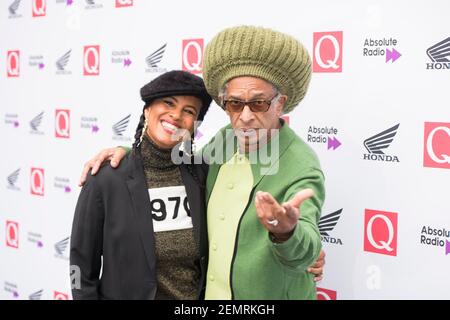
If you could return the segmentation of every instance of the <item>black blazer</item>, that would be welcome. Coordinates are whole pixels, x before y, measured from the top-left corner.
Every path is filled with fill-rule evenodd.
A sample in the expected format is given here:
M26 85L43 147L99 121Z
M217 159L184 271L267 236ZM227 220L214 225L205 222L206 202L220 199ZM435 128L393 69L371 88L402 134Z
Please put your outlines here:
M71 239L70 264L79 267L81 272L81 288L76 288L77 281L72 279L72 294L74 299L154 299L157 290L156 273L155 243L148 190L140 156L131 154L122 160L119 168L113 170L108 163L94 176L89 176L79 196L73 220ZM193 165L189 168L182 163L180 170L185 187L190 208L195 237L200 251L200 258L198 262L201 272L201 277L198 292L199 298L203 298L204 292L208 250L204 185L208 167L204 165Z

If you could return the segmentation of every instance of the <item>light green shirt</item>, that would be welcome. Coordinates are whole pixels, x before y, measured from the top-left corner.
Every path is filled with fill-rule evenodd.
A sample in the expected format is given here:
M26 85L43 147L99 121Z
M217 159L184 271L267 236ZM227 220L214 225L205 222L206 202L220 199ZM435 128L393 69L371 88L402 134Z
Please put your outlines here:
M207 213L209 244L209 262L207 276L207 281L205 299L231 299L230 278L231 270L231 266L239 221L247 205L253 184L253 180L252 169L247 158L243 155L237 153L221 167L208 204Z

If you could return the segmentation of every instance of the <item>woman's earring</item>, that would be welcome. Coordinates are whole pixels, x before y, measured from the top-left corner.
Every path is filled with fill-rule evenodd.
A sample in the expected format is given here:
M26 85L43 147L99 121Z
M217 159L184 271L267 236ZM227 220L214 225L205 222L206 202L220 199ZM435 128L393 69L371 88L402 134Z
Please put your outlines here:
M178 147L179 152L183 153L187 152L186 151L185 141L182 140L179 144L179 149Z
M191 153L194 154L195 154L196 150L196 146L195 141L193 138L191 141Z
M141 145L144 136L147 130L148 125L147 120L145 117L144 127L143 127L140 139L140 143Z

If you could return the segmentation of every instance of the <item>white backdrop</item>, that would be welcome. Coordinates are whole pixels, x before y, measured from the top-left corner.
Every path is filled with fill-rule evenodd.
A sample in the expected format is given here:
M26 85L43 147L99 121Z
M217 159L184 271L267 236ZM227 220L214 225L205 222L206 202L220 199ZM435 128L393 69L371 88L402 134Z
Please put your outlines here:
M166 70L184 69L201 74L202 49L214 35L225 27L248 24L270 27L293 35L305 44L314 59L314 71L308 94L298 108L288 115L290 125L319 155L326 178L327 196L322 215L321 228L326 255L325 279L318 283L319 298L346 299L449 299L450 239L450 204L448 200L450 175L450 26L448 1L260 1L217 1L71 0L0 0L0 97L1 115L0 134L2 147L0 200L0 299L70 299L68 251L72 218L79 191L77 184L83 163L105 146L130 145L142 109L139 88ZM214 104L200 129L198 144L203 144L228 121L223 111Z

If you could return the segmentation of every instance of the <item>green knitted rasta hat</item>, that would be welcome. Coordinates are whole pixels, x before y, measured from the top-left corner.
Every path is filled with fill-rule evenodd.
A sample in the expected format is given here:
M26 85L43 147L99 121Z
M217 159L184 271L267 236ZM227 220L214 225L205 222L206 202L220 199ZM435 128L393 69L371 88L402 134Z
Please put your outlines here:
M250 26L240 26L223 30L212 39L206 47L204 57L203 76L207 90L219 106L219 92L227 82L233 78L241 76L252 76L264 79L277 87L281 93L288 97L282 113L287 113L293 110L304 97L306 93L311 77L311 59L305 47L297 40L289 35L266 28Z

